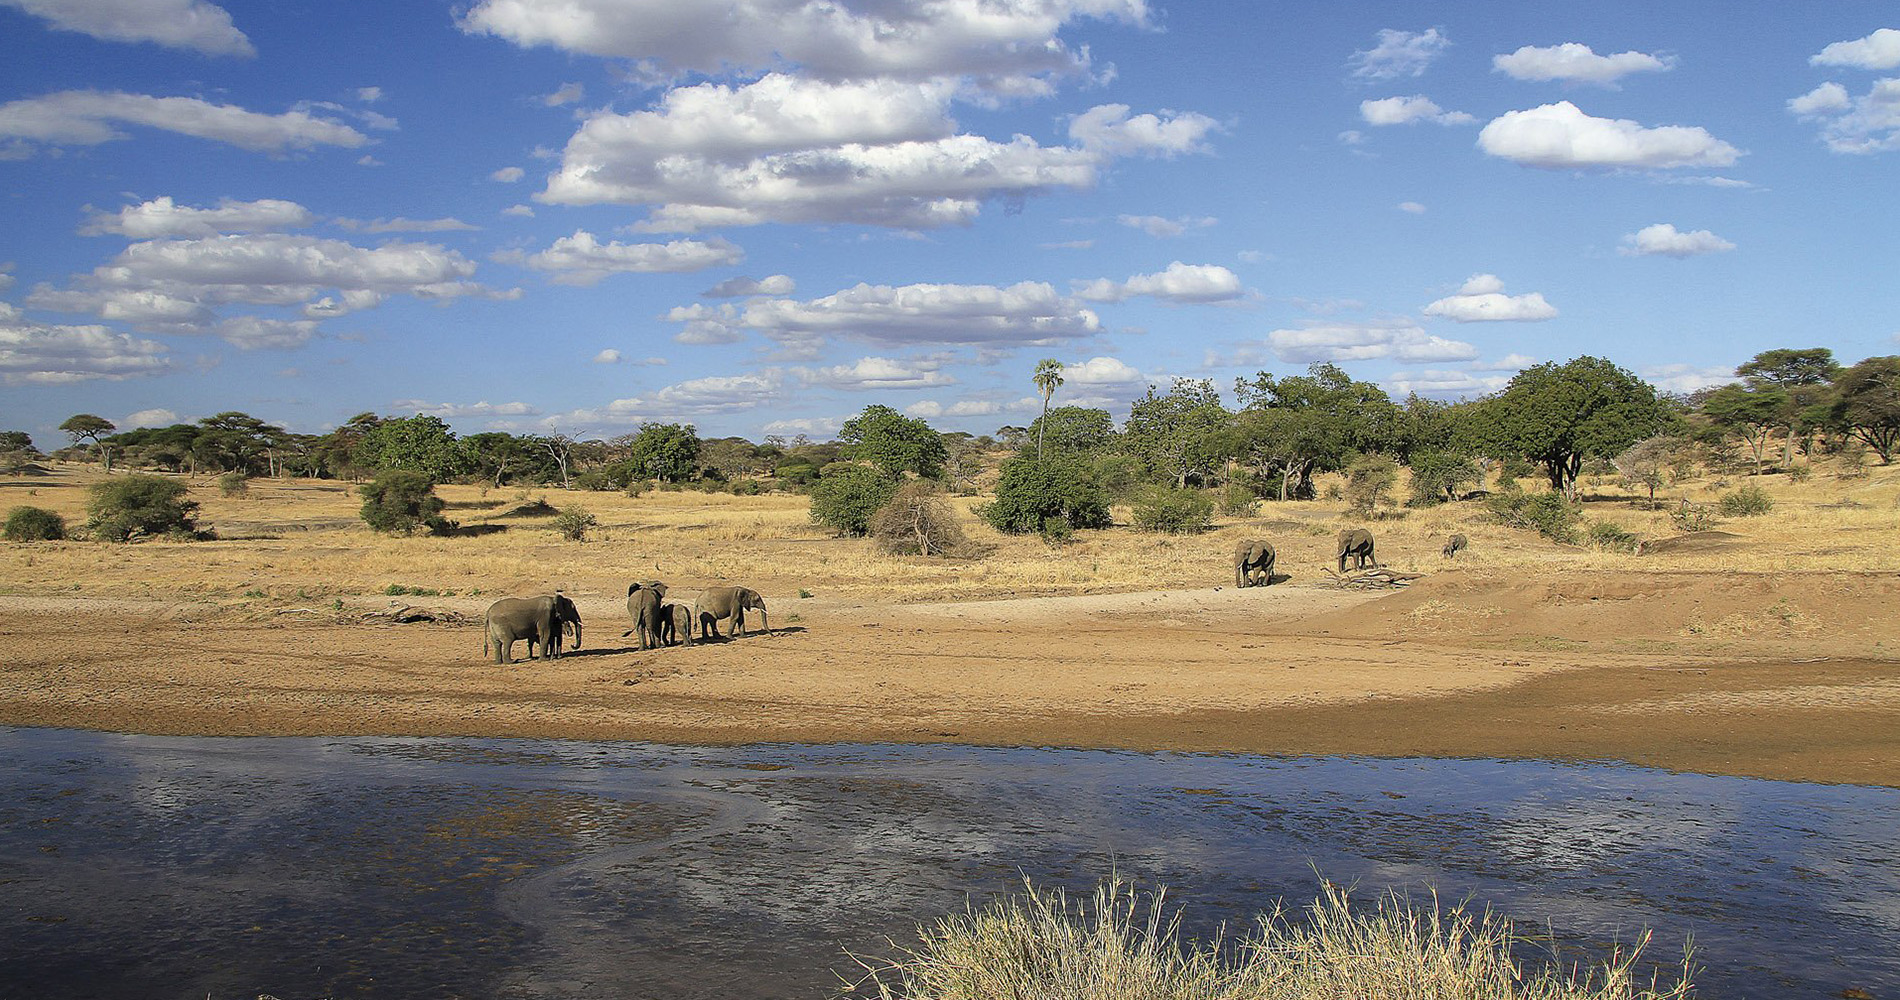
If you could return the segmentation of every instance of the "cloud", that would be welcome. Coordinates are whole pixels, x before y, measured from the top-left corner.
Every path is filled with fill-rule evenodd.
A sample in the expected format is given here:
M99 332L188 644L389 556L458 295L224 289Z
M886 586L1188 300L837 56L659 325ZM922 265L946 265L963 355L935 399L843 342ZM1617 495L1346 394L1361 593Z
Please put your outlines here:
M123 206L115 215L93 210L78 232L83 235L115 234L138 240L177 236L202 237L228 233L279 232L311 226L318 221L314 213L294 202L272 199L245 202L226 198L220 200L215 208L205 209L177 205L170 196L162 196L139 204Z
M167 427L181 422L181 416L172 410L161 408L150 408L132 413L116 422L118 429L122 431L144 428Z
M1038 249L1049 250L1084 250L1093 248L1095 241L1086 239L1068 241L1037 243Z
M553 93L542 98L542 103L549 107L557 107L578 102L584 97L584 86L576 81L564 84Z
M68 91L0 104L0 138L17 140L18 148L30 149L32 144L47 146L88 146L129 138L115 124L139 125L226 144L254 152L280 153L326 145L353 148L367 144L368 138L348 125L300 109L274 116L185 97L159 97L119 92Z
M531 206L517 204L501 210L500 214L507 216L529 218L535 218L535 212Z
M1504 295L1502 281L1493 274L1478 274L1467 280L1456 295L1436 300L1423 308L1423 314L1451 319L1459 323L1497 321L1535 322L1555 318L1559 313L1539 292L1513 296Z
M798 369L797 373L808 384L853 391L880 389L922 389L954 384L957 380L937 370L938 365L930 361L905 362L883 357L865 357L851 364L815 369Z
M1294 364L1390 359L1411 363L1423 363L1474 360L1479 354L1472 345L1431 335L1415 325L1390 325L1318 324L1296 329L1277 329L1267 334L1266 343L1280 361Z
M1420 203L1411 201L1401 203L1397 206L1400 210L1409 214L1424 214L1427 210L1426 206Z
M1590 117L1566 100L1529 110L1508 112L1488 124L1480 133L1478 145L1485 153L1529 166L1550 169L1599 168L1662 169L1732 165L1741 151L1698 127L1670 126L1646 128L1633 121Z
M1025 135L1003 142L958 132L946 109L954 88L942 81L871 80L839 83L775 74L734 87L712 82L669 90L653 109L624 114L602 112L589 117L567 143L539 201L567 205L619 204L651 206L641 230L690 232L703 228L767 223L852 223L922 229L971 223L986 199L1019 199L1055 189L1090 189L1114 158L1139 153L1167 155L1198 150L1214 122L1193 114L1131 116L1120 104L1092 109L1069 122L1074 146L1044 147Z
M764 295L787 295L795 290L795 282L789 275L775 274L761 279L754 279L748 276L739 276L725 280L700 294L705 298L734 298Z
M164 345L154 341L137 339L101 326L48 325L24 320L13 305L0 302L0 384L63 384L94 380L118 380L164 373L172 368Z
M1421 95L1363 101L1360 106L1361 117L1368 123L1375 126L1406 125L1424 121L1442 125L1458 125L1475 123L1477 118L1467 113L1445 111L1429 99Z
M1661 390L1668 392L1688 393L1734 381L1734 367L1700 367L1688 364L1665 364L1638 369L1637 374Z
M400 399L391 403L391 412L429 415L445 419L481 417L537 415L540 411L529 404L518 402L495 404L483 401L472 404L433 403L417 399Z
M636 359L624 357L619 350L610 348L601 350L592 360L596 364L625 364L633 366L665 366L669 362L663 357L648 357Z
M1389 391L1397 395L1412 395L1436 398L1455 398L1480 396L1503 389L1509 382L1509 376L1480 376L1468 371L1424 369L1416 371L1397 372L1382 381Z
M1598 55L1587 45L1571 42L1549 47L1524 46L1509 54L1493 56L1493 69L1518 80L1540 82L1553 81L1587 83L1614 88L1621 78L1632 73L1669 71L1675 64L1674 58L1630 51L1612 55Z
M292 349L301 347L317 335L318 323L312 319L291 320L243 315L219 320L212 329L217 336L243 350L270 349Z
M708 241L678 240L663 244L623 244L616 241L600 243L594 235L584 230L578 230L570 236L559 238L545 250L529 256L518 250L496 253L495 259L550 273L555 283L575 285L591 285L614 273L680 273L739 263L745 256L740 248L718 237Z
M918 78L976 76L1007 92L1040 92L1048 77L1086 72L1090 63L1087 48L1073 49L1057 36L1064 27L1083 18L1146 25L1148 13L1144 0L1049 0L979 4L939 0L897 4L870 2L791 3L784 0L736 0L715 4L682 4L674 0L483 0L458 19L462 31L495 35L523 47L545 46L634 62L650 80L694 73L755 72L793 66L818 79L846 79L885 76Z
M488 175L491 180L503 183L512 183L520 181L525 175L525 170L517 166L509 166L497 170Z
M946 406L939 401L927 400L918 402L905 407L905 412L911 416L926 419L968 417L993 415L1002 411L1003 407L996 402L976 400L961 400Z
M761 430L767 434L775 435L788 434L801 434L818 437L828 437L836 434L846 418L842 417L813 417L775 420L762 425Z
M1353 77L1365 80L1383 80L1420 76L1450 45L1449 39L1435 27L1422 32L1408 32L1385 28L1378 32L1378 44L1371 49L1356 51L1348 61Z
M82 33L101 40L119 42L152 42L165 47L194 50L207 55L253 57L257 53L247 37L233 25L230 14L218 5L198 0L0 0L0 6L11 6L49 21L53 28Z
M1475 362L1469 366L1472 371L1518 371L1538 363L1538 359L1531 356L1519 353L1512 353L1490 362Z
M1822 138L1832 152L1852 154L1867 154L1900 149L1900 77L1876 80L1867 94L1853 99L1841 85L1829 81L1802 96L1791 100L1787 104L1789 111L1806 120L1819 121L1822 125Z
M1075 283L1075 296L1088 301L1119 302L1140 294L1179 304L1231 301L1242 297L1247 292L1236 274L1221 265L1191 265L1175 260L1163 272L1133 276L1122 282L1103 279Z
M756 410L781 401L786 390L783 372L767 370L758 373L734 376L713 376L689 380L664 387L646 396L617 399L600 408L576 411L558 418L561 423L572 425L599 423L622 425L659 420L677 420L681 418L735 413Z
M1669 223L1656 223L1623 237L1619 253L1629 256L1659 255L1680 258L1734 250L1736 245L1706 230L1681 232Z
M1118 224L1128 227L1138 229L1156 238L1169 238L1181 236L1190 228L1204 228L1216 225L1218 221L1211 217L1180 217L1173 219L1149 215L1132 215L1124 214L1117 217Z
M358 100L367 103L374 103L382 100L385 95L381 87L371 86L358 88L356 92Z
M1083 362L1064 365L1062 374L1066 383L1081 386L1111 385L1116 386L1146 383L1149 379L1138 370L1116 358L1099 356Z
M687 324L677 340L689 343L715 343L737 341L745 330L759 331L795 353L812 353L825 338L836 336L880 345L907 346L922 344L1041 344L1099 334L1101 327L1097 314L1043 282L1023 282L1010 286L931 284L896 286L861 284L817 299L754 298L743 305L687 306L671 310L666 319Z
M428 220L420 220L397 217L366 221L339 218L335 222L344 229L374 234L405 232L419 233L465 231L477 231L481 228L451 217Z
M1881 28L1860 39L1832 43L1809 60L1812 65L1824 65L1873 70L1886 70L1900 67L1900 31L1892 28Z

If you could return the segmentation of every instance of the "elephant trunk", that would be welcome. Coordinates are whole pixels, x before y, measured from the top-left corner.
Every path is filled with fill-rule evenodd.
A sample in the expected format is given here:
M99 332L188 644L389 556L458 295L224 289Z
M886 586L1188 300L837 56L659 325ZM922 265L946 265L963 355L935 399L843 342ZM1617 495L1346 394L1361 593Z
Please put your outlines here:
M582 623L577 619L570 623L572 628L573 636L573 649L580 650L582 643Z

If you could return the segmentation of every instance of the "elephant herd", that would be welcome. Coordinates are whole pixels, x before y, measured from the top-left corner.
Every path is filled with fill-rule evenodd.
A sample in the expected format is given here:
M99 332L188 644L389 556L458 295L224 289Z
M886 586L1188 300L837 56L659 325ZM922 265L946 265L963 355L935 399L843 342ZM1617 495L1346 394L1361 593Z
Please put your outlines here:
M1233 562L1236 587L1266 586L1273 582L1276 553L1271 543L1261 539L1241 540L1235 547ZM1361 528L1342 529L1337 536L1337 560L1339 573L1344 573L1350 560L1354 569L1378 568L1374 550L1374 538L1368 530ZM1440 551L1444 558L1451 559L1469 546L1469 540L1462 533L1450 535Z
M735 638L745 633L745 612L757 610L762 631L771 635L764 599L757 591L743 587L715 587L702 592L691 606L666 602L668 587L664 582L648 580L629 584L627 606L632 626L622 637L637 633L642 651L674 644L693 645L696 626L701 640L720 638L718 624L727 621L729 634ZM526 640L529 660L557 658L570 631L574 650L581 647L582 622L573 601L559 592L553 595L530 598L504 598L489 606L485 616L483 657L500 664L512 663L513 643Z

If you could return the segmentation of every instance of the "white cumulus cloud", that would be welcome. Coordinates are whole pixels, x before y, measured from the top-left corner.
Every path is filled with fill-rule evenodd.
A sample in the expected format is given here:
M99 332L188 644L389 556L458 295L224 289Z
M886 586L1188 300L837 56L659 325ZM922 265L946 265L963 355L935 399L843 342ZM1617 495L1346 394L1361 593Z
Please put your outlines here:
M208 55L255 56L255 50L247 37L235 27L228 10L203 0L0 0L0 6L9 6L43 18L55 28L82 33L109 42L152 42L165 47L194 50Z
M1476 118L1465 112L1446 111L1422 94L1363 101L1360 106L1361 117L1369 124L1376 126L1405 125L1426 122L1444 125L1458 125L1475 123Z
M1823 84L1806 94L1788 102L1789 111L1805 119L1821 122L1823 140L1832 152L1852 154L1867 154L1900 149L1900 77L1876 80L1868 93L1859 97L1851 97L1845 88L1833 82Z
M1494 274L1478 274L1467 280L1457 294L1431 302L1422 310L1424 314L1450 319L1460 323L1500 321L1534 322L1555 318L1559 313L1539 292L1512 296L1503 293L1503 282Z
M806 383L844 390L904 389L922 389L954 384L956 380L938 370L938 364L928 361L902 361L881 357L864 357L851 364L811 369L799 369L798 374Z
M524 402L510 402L495 404L484 401L471 404L434 403L418 399L400 399L391 403L391 412L430 415L445 419L479 417L492 417L534 415L540 412L534 407Z
M1698 127L1678 126L1645 127L1634 121L1591 117L1566 100L1528 110L1508 112L1492 121L1481 131L1478 143L1483 152L1524 165L1551 169L1596 168L1666 169L1731 165L1741 155L1739 150Z
M1875 70L1886 70L1900 67L1900 30L1892 28L1881 28L1860 39L1832 43L1810 59L1811 64Z
M94 210L79 231L83 235L115 234L138 240L177 236L201 237L227 233L279 232L308 227L319 221L313 212L294 202L274 199L263 199L247 202L227 198L220 200L215 208L199 208L177 205L170 196L163 196L135 205L122 206L117 213L107 213Z
M1147 382L1147 377L1138 370L1117 358L1098 356L1083 362L1064 365L1062 373L1066 383L1082 386L1119 385L1131 385Z
M861 284L816 299L753 298L741 306L731 304L682 306L671 311L666 318L686 325L676 339L689 343L717 343L738 340L745 331L756 331L776 341L793 354L810 354L828 337L841 337L880 345L901 346L941 344L1040 344L1095 335L1102 330L1098 316L1075 299L1061 294L1044 282L1021 282L1011 286L932 284L897 286Z
M1719 237L1707 230L1679 231L1670 223L1656 223L1623 237L1619 253L1631 256L1646 256L1657 255L1681 258L1735 250L1735 244Z
M1509 54L1493 57L1493 69L1519 80L1541 82L1557 81L1587 83L1612 87L1623 77L1633 73L1667 71L1675 65L1674 58L1632 51L1609 55L1598 55L1587 45L1571 42L1549 47L1524 46Z
M1137 229L1157 238L1169 238L1181 236L1191 228L1206 228L1216 224L1217 220L1211 217L1180 217L1172 219L1150 215L1136 215L1124 214L1117 217L1118 223L1124 226Z
M49 325L24 320L14 306L0 302L0 384L63 384L95 380L117 380L159 374L172 369L165 346L155 341L137 339L102 326Z
M519 264L553 275L552 280L559 284L591 285L610 275L618 273L679 273L738 263L745 256L740 248L718 237L708 241L678 240L662 244L623 244L616 241L602 242L586 230L578 230L572 235L555 240L547 249L531 255L516 251L505 251L495 255L498 260Z
M16 148L29 149L35 144L46 146L87 146L129 138L117 125L137 125L223 143L254 152L280 153L326 145L354 148L368 143L368 138L350 126L300 110L271 115L184 97L159 97L119 92L66 91L0 105L0 139L15 139Z
M1354 77L1369 80L1380 80L1420 76L1450 45L1449 38L1435 27L1422 32L1410 32L1385 28L1378 32L1378 42L1373 48L1355 52L1348 62Z
M520 181L525 175L525 170L517 166L510 166L496 170L489 175L491 180L502 183L512 183Z
M145 428L167 427L181 422L181 416L173 410L162 408L149 408L132 413L115 422L121 431Z
M1191 265L1176 260L1160 273L1133 276L1122 282L1105 279L1075 282L1075 297L1090 301L1119 302L1135 296L1147 296L1174 303L1207 303L1229 301L1241 298L1247 292L1237 275L1222 265Z
M765 295L780 296L792 293L797 285L789 275L775 274L761 279L755 279L748 276L739 276L723 281L700 294L705 298L735 298Z
M929 419L948 417L952 418L993 415L1002 412L1003 407L996 402L979 400L962 400L946 405L938 401L926 400L917 402L905 407L905 412L914 417Z
M1316 324L1302 328L1273 330L1266 336L1267 344L1279 360L1290 363L1334 362L1391 359L1412 363L1422 363L1471 360L1478 356L1472 345L1431 335L1414 325L1350 324Z

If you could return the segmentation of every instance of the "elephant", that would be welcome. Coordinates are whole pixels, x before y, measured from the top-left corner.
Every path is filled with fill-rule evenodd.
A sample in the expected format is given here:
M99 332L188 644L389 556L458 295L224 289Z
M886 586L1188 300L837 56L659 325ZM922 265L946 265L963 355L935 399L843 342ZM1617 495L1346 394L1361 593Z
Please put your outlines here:
M570 625L573 633L573 646L577 651L581 646L582 626L576 605L562 593L532 598L507 598L494 602L486 611L483 656L488 659L492 647L495 663L512 664L512 645L523 638L529 642L529 658L537 658L550 659L560 656L564 630Z
M1443 557L1447 559L1454 558L1457 553L1467 548L1469 544L1467 537L1461 533L1454 533L1448 538L1443 547L1442 552Z
M1374 540L1370 532L1362 528L1342 529L1338 536L1338 563L1340 573L1345 572L1348 558L1354 558L1354 569L1362 569L1370 566L1377 568L1378 564L1374 555Z
M1234 554L1234 569L1237 588L1271 585L1276 557L1274 547L1265 540L1254 539L1238 542Z
M691 608L683 604L674 603L662 605L659 618L663 644L668 645L682 644L688 646L693 645L693 616Z
M660 614L667 587L656 581L642 581L631 584L628 589L627 607L633 626L625 635L638 632L641 650L648 650L664 644L662 633L665 623Z
M717 625L720 620L731 619L730 634L735 638L744 634L744 612L749 609L756 609L760 614L763 631L769 636L771 632L763 598L756 591L743 587L724 587L707 590L700 595L693 608L693 620L699 624L701 639L719 638Z

